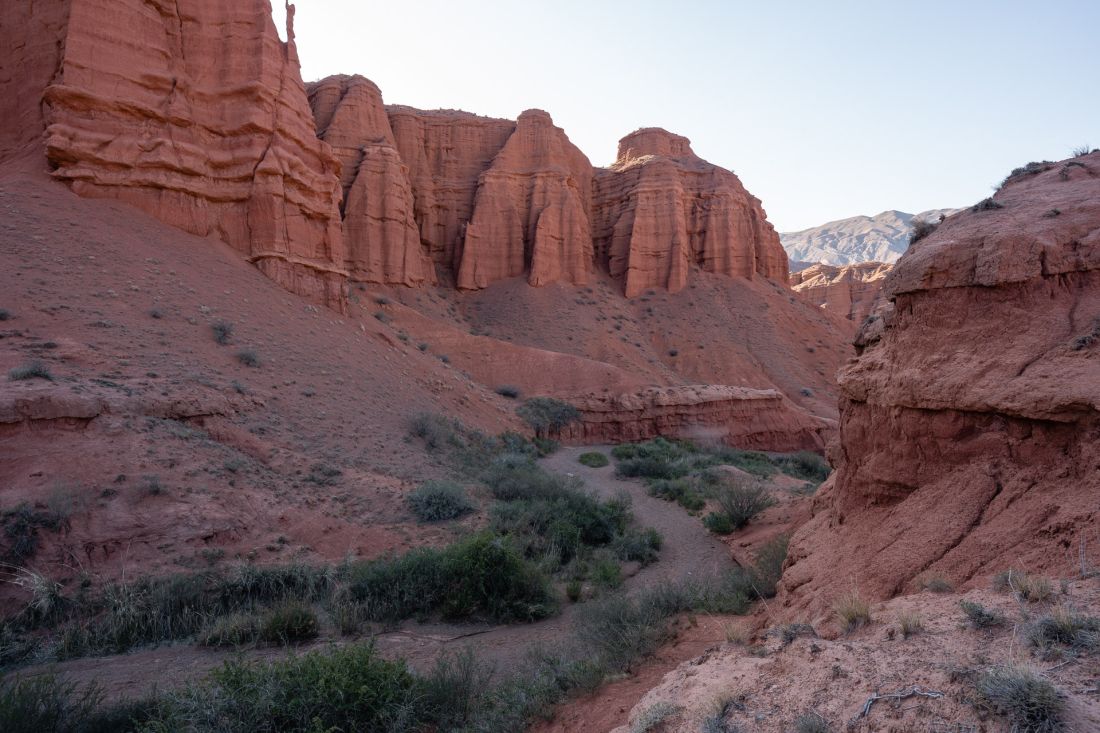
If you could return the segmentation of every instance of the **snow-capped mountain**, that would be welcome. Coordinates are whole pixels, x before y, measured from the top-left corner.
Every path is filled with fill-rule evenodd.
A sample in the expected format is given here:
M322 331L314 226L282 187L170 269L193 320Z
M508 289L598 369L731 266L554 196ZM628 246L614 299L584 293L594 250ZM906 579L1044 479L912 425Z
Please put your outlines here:
M936 209L914 214L893 210L883 212L872 217L858 216L827 223L820 226L796 232L780 233L781 242L791 260L841 265L872 261L895 263L908 247L912 220L917 219L937 221L941 215L949 216L960 209Z

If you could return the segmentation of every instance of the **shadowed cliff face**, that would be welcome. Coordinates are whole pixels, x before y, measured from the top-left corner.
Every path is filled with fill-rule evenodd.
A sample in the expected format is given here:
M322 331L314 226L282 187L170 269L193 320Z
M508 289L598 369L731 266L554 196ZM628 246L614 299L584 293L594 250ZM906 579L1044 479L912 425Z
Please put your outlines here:
M5 28L22 28L24 45L5 45L3 68L26 69L25 75L2 81L5 99L19 98L19 108L4 116L21 132L5 137L3 152L9 158L43 146L53 174L83 196L118 198L190 233L221 237L287 289L342 310L346 299L336 161L316 134L301 80L291 25L286 45L279 40L266 0L221 3L211 0L143 1L72 0L53 3L6 3L1 13Z
M865 594L879 598L906 591L917 574L935 571L959 585L1011 566L1064 575L1076 573L1078 549L1097 531L1096 497L1100 491L1100 301L1100 153L1092 153L1009 181L994 198L999 207L949 217L933 235L911 247L887 279L885 293L892 303L856 337L863 355L840 372L841 439L835 480L818 497L813 520L795 537L783 585L782 602L795 608L820 607L855 581ZM843 565L853 572L829 572Z
M747 193L734 174L695 157L686 138L655 128L640 129L621 140L619 158L610 169L595 169L544 111L528 110L515 122L450 111L424 111L403 107L384 107L376 86L361 77L330 77L308 87L320 136L333 146L343 166L344 225L350 268L359 280L406 285L432 281L422 264L430 258L442 278L465 290L481 289L495 281L524 275L533 286L556 282L586 284L598 267L619 279L628 298L651 288L682 290L693 268L733 277L787 280L787 258L758 201ZM407 169L406 186L394 161L382 172L372 157L377 149L394 147ZM410 235L412 220L420 231L418 244ZM353 201L357 186L368 193ZM365 216L364 202L375 208ZM371 226L358 224L367 216Z

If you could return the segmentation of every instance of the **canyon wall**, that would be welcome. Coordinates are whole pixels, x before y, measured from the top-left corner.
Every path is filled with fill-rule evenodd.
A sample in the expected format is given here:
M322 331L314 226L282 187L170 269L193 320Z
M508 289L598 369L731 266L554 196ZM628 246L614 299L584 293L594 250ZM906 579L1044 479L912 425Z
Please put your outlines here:
M292 28L293 7L288 6L288 42L280 42L267 0L220 3L209 0L61 0L51 3L6 3L1 12L6 35L23 41L5 48L0 93L22 101L4 114L4 157L44 150L52 174L82 195L120 199L190 233L217 236L238 250L267 275L294 292L343 310L346 296L336 159L317 137L300 75Z
M581 444L599 444L643 441L659 436L718 442L739 448L782 451L821 450L824 444L823 436L832 426L828 421L814 417L790 404L779 391L719 385L690 385L666 387L653 387L617 395L597 394L568 398L580 413L580 420L564 429L558 437L563 441Z
M361 77L331 77L308 86L318 132L333 147L343 166L345 236L352 277L379 283L409 285L432 280L422 264L430 258L439 282L451 281L462 290L476 290L503 279L524 276L534 286L557 282L585 284L598 267L620 280L628 298L655 287L677 292L686 285L692 268L733 277L763 277L786 283L787 257L758 200L750 196L733 173L695 157L686 138L655 128L641 129L621 139L617 163L606 169L595 168L543 110L527 110L515 122L454 111L425 111L399 106L384 107L376 86ZM377 149L386 149L386 167L371 164ZM412 239L412 221L419 232L419 246ZM374 204L365 216L364 201ZM400 181L403 162L407 182Z
M790 274L789 282L793 290L806 300L817 306L853 323L853 328L858 327L882 299L882 288L886 277L893 265L876 262L865 262L851 265L838 266L815 264Z
M833 456L837 471L815 499L814 518L794 536L779 599L791 615L827 608L833 597L854 587L873 601L916 588L920 575L940 574L957 586L985 580L989 574L1011 567L1067 578L1095 566L1100 535L1100 309L1100 152L1011 178L989 205L950 217L931 235L911 247L887 278L885 292L891 303L857 338L863 354L840 371L840 443Z

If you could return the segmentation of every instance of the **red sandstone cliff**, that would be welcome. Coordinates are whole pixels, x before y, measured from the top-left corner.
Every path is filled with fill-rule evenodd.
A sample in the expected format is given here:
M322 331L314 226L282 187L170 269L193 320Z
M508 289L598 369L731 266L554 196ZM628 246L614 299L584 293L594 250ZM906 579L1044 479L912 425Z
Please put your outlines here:
M788 271L787 257L758 200L750 196L733 173L702 160L692 152L688 139L657 128L645 128L621 139L617 161L608 169L596 171L593 210L593 230L597 259L605 264L612 275L623 279L626 296L631 297L657 286L675 292L684 287L693 266L726 276L751 278L757 275L786 282Z
M586 156L570 142L561 129L554 126L550 116L541 110L527 110L518 118L515 130L479 180L473 216L467 228L457 283L463 289L483 288L494 281L529 273L528 280L534 286L560 280L580 284L587 282L592 262L592 242L588 224L588 205L591 190L592 168Z
M793 290L809 302L853 323L853 328L858 327L881 300L883 283L893 265L876 262L865 262L851 265L837 266L817 264L790 274L789 282Z
M610 169L595 169L545 112L530 109L513 122L453 111L426 111L390 106L386 122L378 88L364 78L339 76L309 85L319 135L332 145L343 166L345 234L349 253L348 267L355 278L407 286L431 279L421 266L423 257L430 257L440 275L465 290L483 288L496 281L525 275L532 286L558 281L583 284L598 267L621 279L628 298L655 287L676 291L684 287L692 267L732 277L752 278L757 275L786 282L787 258L758 201L747 192L734 174L695 157L686 138L653 128L636 131L621 140L618 161ZM423 250L413 243L410 207ZM408 186L402 185L399 161L407 166ZM372 161L372 151L386 150L386 161ZM398 162L389 146L397 147Z
M342 310L345 294L336 160L317 138L300 76L291 20L286 44L278 39L267 0L220 3L209 0L114 0L61 0L51 3L4 3L0 17L9 37L22 36L22 44L6 44L1 57L0 95L19 102L3 115L5 158L44 148L52 173L82 195L120 199L193 234L218 236L243 253L271 278L293 291Z
M319 137L330 145L341 166L343 231L346 251L344 264L351 278L362 281L412 286L436 281L430 254L422 247L414 215L414 201L407 167L401 160L379 90L372 82L360 76L335 76L307 86Z
M885 292L893 304L858 337L864 353L840 372L841 404L840 445L835 457L839 469L816 500L814 519L794 537L780 597L788 609L825 608L833 596L854 586L875 600L912 588L912 580L923 572L941 573L958 586L1009 566L1069 577L1079 571L1078 552L1097 539L1100 486L1100 233L1100 152L1011 180L995 197L998 208L961 213L946 220L932 235L910 248L888 277Z

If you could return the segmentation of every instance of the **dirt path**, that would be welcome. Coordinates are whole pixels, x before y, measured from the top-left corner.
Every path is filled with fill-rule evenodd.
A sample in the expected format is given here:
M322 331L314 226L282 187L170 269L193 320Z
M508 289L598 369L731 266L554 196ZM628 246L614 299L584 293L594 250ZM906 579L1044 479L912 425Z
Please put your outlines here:
M705 530L700 522L677 506L649 496L640 482L619 480L614 475L614 467L590 468L576 462L582 452L596 449L606 452L607 448L565 447L541 462L548 470L580 477L594 494L606 499L625 492L631 499L635 519L640 525L655 527L664 537L659 561L639 571L624 582L628 594L661 582L711 574L731 566L728 549ZM506 670L522 662L528 650L537 644L551 646L569 635L577 606L567 604L559 616L536 623L511 625L459 624L404 622L399 628L374 636L378 648L385 656L405 658L415 669L430 669L441 653L470 649L480 658ZM236 653L182 643L138 650L127 654L82 659L25 669L23 674L54 670L81 684L96 680L109 698L142 696L155 687L169 688L199 677ZM284 653L281 648L261 648L242 652L249 659L276 658ZM347 639L317 642L308 648L347 643Z

